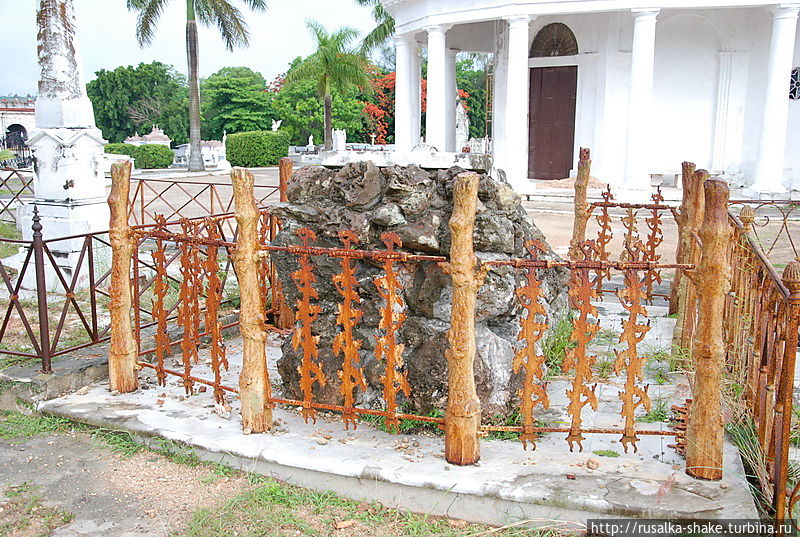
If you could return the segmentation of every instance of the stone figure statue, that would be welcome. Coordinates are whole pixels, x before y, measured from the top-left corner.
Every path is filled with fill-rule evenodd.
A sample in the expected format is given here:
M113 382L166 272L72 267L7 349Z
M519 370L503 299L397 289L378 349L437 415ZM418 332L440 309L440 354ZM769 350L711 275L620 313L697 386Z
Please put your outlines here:
M282 121L283 120L272 120L272 125L271 127L272 131L276 131L281 127Z

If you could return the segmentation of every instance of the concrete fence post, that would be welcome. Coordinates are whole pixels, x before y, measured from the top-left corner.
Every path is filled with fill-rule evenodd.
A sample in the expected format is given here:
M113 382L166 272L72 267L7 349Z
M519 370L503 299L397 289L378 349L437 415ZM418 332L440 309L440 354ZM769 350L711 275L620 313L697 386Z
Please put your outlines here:
M109 241L112 249L112 261L109 310L111 319L111 338L109 350L109 373L110 389L124 393L136 390L138 386L137 363L137 346L131 323L132 297L131 274L131 264L135 249L133 233L129 223L129 204L131 161L112 164L112 186L108 201L110 212Z
M586 240L586 230L588 221L590 217L589 205L587 199L587 195L588 185L591 174L591 169L590 150L587 148L580 148L579 157L578 170L574 188L575 192L574 199L574 218L572 238L570 244L569 258L573 261L580 261L584 256L579 245Z
M242 427L256 433L267 431L273 425L271 397L271 389L268 375L265 345L266 340L265 307L260 295L261 289L259 282L259 213L254 197L254 178L251 172L242 168L234 168L231 173L235 206L235 216L238 226L235 252L233 257L240 294L240 331L243 341L243 362L239 382L239 394L241 402Z
M725 298L730 288L731 272L728 250L732 229L728 219L729 188L725 181L709 178L704 185L704 218L699 231L702 247L699 267L689 274L697 290L698 314L692 357L695 373L693 389L691 413L686 436L686 473L693 477L710 480L722 479L723 448L722 379L725 356L724 336L723 331ZM708 173L704 170L698 170L694 176L707 177Z
M446 355L448 367L448 398L445 416L445 458L449 463L461 465L475 464L480 458L479 432L481 413L481 405L476 393L474 373L474 363L476 352L475 325L475 308L477 293L483 282L486 271L478 266L478 262L474 253L473 242L479 175L473 172L466 172L458 175L455 180L453 195L453 211L449 224L451 235L450 262L445 264L444 270L452 277L453 290L451 318Z

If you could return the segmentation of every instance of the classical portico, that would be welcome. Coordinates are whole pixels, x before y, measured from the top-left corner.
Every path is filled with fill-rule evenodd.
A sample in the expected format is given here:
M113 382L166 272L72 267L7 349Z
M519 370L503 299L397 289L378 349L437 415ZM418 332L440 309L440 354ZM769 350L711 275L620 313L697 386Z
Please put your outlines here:
M800 89L790 96L789 83L793 75L800 87L800 51L795 43L799 4L766 4L747 1L728 2L723 8L715 1L664 5L611 1L523 1L510 4L489 0L383 0L396 22L397 70L396 149L410 151L421 138L420 55L427 48L428 66L425 141L439 152L460 152L455 145L455 55L458 51L490 53L493 78L491 152L493 163L519 191L531 190L529 179L559 179L574 174L579 146L592 147L594 175L637 198L650 191L651 177L676 171L684 159L763 193L782 193L788 188L800 189L800 133L791 126L800 127Z

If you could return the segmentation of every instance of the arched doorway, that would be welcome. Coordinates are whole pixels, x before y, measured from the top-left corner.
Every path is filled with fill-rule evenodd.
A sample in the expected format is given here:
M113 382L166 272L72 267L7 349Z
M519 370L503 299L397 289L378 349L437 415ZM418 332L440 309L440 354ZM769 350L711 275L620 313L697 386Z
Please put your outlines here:
M559 66L535 67L530 69L529 102L529 145L528 176L534 179L560 179L568 177L572 167L574 146L577 85L577 65L561 65ZM577 55L579 51L577 41L573 32L564 23L550 23L539 30L530 48L529 57L539 58Z
M6 141L6 146L9 148L23 148L28 137L26 128L19 124L12 124L7 127L5 135Z

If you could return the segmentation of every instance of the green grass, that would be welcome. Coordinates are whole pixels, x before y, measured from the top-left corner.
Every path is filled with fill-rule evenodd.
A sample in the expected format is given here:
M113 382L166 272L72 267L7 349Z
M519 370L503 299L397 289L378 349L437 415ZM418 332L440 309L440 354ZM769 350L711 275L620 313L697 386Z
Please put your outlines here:
M669 420L668 400L665 398L656 398L651 401L651 407L650 411L638 417L636 421L644 423L648 423L665 422Z
M252 476L253 488L215 507L201 509L195 512L190 523L185 529L172 533L171 537L215 537L219 536L260 537L292 535L337 535L336 524L346 521L352 525L340 534L351 535L353 531L358 530L357 535L385 535L418 537L434 535L443 537L476 535L491 531L492 535L504 536L537 536L556 535L551 532L543 532L517 527L494 529L483 526L455 527L444 518L410 513L394 509L387 509L376 503L370 504L345 499L328 492L317 492L281 483L269 478Z
M563 373L563 362L567 352L576 347L576 342L571 340L571 336L573 331L573 324L574 312L569 311L566 315L562 316L555 321L555 323L551 323L552 328L547 333L543 339L542 346L542 352L545 357L545 361L548 367L548 376L559 375Z
M22 441L27 438L40 435L49 434L63 430L70 425L70 421L62 418L32 414L27 414L17 411L5 410L7 411L0 411L0 438L16 441Z
M400 420L399 425L399 434L417 434L425 432L443 436L444 432L438 424L421 420L412 420ZM371 424L380 430L386 432L391 432L386 425L386 417L363 414L358 418L362 421ZM438 418L444 418L444 410L434 409L422 415L427 417ZM405 404L400 406L399 413L410 413L413 411Z
M592 452L598 456L607 457L619 457L620 453L617 452L612 450L596 450Z
M13 222L0 221L0 239L11 239L18 240L22 238L22 235ZM19 245L0 241L0 258L4 258L17 253L19 250Z
M4 494L7 499L0 511L0 536L7 537L19 535L34 537L47 537L57 528L74 520L74 515L65 511L49 507L43 505L43 497L35 492L37 487L29 483L25 482L19 485L6 488Z

